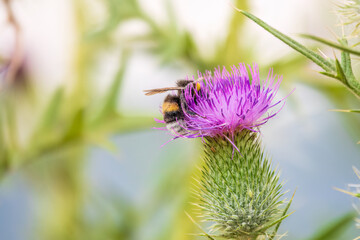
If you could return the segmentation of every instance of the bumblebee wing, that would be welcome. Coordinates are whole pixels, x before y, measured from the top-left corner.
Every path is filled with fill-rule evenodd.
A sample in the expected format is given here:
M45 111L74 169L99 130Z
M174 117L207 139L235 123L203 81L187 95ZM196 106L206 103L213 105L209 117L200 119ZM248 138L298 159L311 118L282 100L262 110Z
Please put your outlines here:
M146 95L148 96L157 94L169 91L176 90L181 90L185 88L181 87L168 87L166 88L162 88L154 89L144 90L145 94Z

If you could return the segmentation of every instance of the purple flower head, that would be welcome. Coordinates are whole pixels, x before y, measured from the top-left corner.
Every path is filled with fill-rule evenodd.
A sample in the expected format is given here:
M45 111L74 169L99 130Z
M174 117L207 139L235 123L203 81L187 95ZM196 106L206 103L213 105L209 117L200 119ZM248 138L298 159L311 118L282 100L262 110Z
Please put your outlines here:
M281 108L274 112L269 113L269 110L273 108L284 100L274 102L274 98L278 90L281 81L281 77L274 76L271 68L268 77L265 81L260 81L258 66L249 66L251 77L250 78L245 64L239 64L238 67L232 65L230 74L224 67L221 72L220 67L216 68L213 74L208 70L204 74L198 73L200 87L200 91L198 84L190 84L184 89L183 94L186 104L182 104L182 108L184 113L184 121L181 122L182 126L188 133L175 136L189 138L199 137L234 136L235 133L245 129L253 131L258 131L258 127L262 125L277 114Z

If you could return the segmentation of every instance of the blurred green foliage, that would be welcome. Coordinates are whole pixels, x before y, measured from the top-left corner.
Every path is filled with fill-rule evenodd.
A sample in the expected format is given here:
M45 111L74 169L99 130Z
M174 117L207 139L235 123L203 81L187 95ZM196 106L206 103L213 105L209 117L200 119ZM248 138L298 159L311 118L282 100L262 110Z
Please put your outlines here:
M330 223L329 223L321 229L311 237L307 240L331 240L340 239L345 230L349 227L349 225L353 224L356 215L353 211L342 216Z
M178 169L172 169L163 174L146 206L141 209L124 196L116 194L105 199L94 196L84 180L84 172L89 151L94 145L103 147L116 154L117 150L109 137L148 128L153 125L153 117L139 113L135 116L119 110L118 103L129 59L133 51L141 45L141 50L151 53L156 58L160 58L163 65L176 63L182 68L189 67L194 70L211 69L219 65L227 66L241 62L253 61L255 50L246 46L241 37L243 33L245 18L234 11L227 27L227 34L223 42L217 43L213 57L203 57L190 32L182 27L175 17L174 9L170 1L166 1L167 11L167 20L160 23L144 12L137 0L105 0L100 2L106 9L107 18L101 23L95 26L87 21L92 18L88 10L87 1L74 1L77 47L74 54L75 68L73 86L64 85L55 91L45 105L39 102L40 97L32 94L41 94L33 90L35 83L29 77L28 88L20 88L15 84L1 93L0 100L0 179L4 179L11 171L24 170L34 184L46 203L40 203L42 212L37 230L30 238L39 239L63 240L80 239L116 239L127 240L150 239L197 239L188 233L196 233L197 229L184 213L186 211L192 214L193 209L188 202L195 200L183 192L190 190L195 169L194 163L183 167L189 171L177 180L173 177ZM270 64L279 72L282 72L289 79L296 78L315 85L320 90L330 96L332 100L344 103L344 99L350 106L355 100L349 97L340 85L314 77L308 72L299 70L308 64L302 57L291 55ZM115 76L101 100L95 103L96 88L90 84L102 53L111 51L121 60ZM145 236L139 236L139 229L148 224L148 228L153 227L152 218L161 207L166 206L168 198L174 195L180 188L184 196L170 208L173 213L170 220ZM114 36L115 32L130 20L140 20L148 27L148 31L134 38L123 36L120 43ZM27 116L22 113L24 104L30 108L36 122L29 135L23 140L21 129L23 125L27 125ZM247 10L249 6L248 1L235 0L236 7ZM85 213L88 208L95 212L92 218ZM350 126L355 126L357 119L349 118ZM200 155L195 151L194 160Z

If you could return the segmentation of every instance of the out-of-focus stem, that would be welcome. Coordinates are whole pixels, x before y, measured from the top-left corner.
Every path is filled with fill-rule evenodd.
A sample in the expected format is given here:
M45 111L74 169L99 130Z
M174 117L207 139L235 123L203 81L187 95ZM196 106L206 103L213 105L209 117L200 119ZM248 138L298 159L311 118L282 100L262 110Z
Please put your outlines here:
M83 138L86 130L82 130L83 122L77 126L79 133L75 136L69 136L66 142L73 145L72 139L79 142L78 146L70 151L68 155L60 157L62 159L57 159L59 167L54 172L53 182L56 190L53 201L57 204L54 214L55 222L45 222L42 228L46 231L42 239L46 239L61 240L65 239L69 240L78 239L83 232L83 215L82 209L85 193L85 185L82 174L85 162L84 155L86 144ZM82 4L77 1L73 2L75 18L75 23L77 26L77 36L76 51L73 57L76 68L73 69L74 83L71 94L70 99L72 106L69 110L69 115L74 115L86 106L88 95L88 88L86 74L88 70L91 53L89 49L87 53L83 38L84 29L81 9ZM76 121L84 121L81 117ZM45 217L45 221L49 218Z
M11 84L14 80L18 71L19 70L24 59L24 52L23 39L20 25L15 16L13 10L11 6L11 0L3 0L4 5L8 16L8 20L9 24L11 24L14 29L15 35L15 40L14 49L12 55L8 64L9 64L8 69L5 76L5 82L7 85Z

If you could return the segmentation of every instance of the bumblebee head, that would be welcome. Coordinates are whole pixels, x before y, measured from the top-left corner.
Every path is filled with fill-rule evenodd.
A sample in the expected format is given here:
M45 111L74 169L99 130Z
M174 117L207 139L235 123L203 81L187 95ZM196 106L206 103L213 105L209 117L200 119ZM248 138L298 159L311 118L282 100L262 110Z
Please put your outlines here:
M178 87L183 87L184 88L189 84L194 83L194 81L190 80L178 80L176 84Z
M195 89L198 91L200 91L201 87L200 81L204 78L200 78L195 81L191 80L178 80L177 82L177 86L179 87L183 87L184 89L187 85L191 84L194 84L195 85Z

